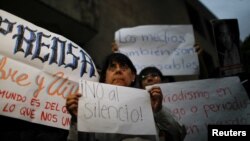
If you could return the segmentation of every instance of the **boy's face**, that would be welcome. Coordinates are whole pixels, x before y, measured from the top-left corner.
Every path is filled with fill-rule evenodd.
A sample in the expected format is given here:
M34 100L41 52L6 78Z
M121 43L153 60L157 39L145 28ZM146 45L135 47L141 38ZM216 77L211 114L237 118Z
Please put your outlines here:
M158 73L150 72L152 73L148 73L144 75L142 75L142 88L146 89L145 88L145 87L151 85L161 83L161 80L162 82L160 75Z

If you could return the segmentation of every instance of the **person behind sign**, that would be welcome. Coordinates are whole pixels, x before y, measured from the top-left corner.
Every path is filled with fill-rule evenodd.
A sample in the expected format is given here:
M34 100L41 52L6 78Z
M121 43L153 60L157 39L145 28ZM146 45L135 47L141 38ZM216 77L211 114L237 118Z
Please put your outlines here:
M135 67L131 61L126 55L119 53L112 53L112 54L108 56L106 60L102 69L99 82L104 83L115 85L131 87L135 87L136 71ZM79 94L75 94L77 95L69 95L66 100L66 106L69 112L72 116L71 124L68 137L68 141L74 141L78 140L79 141L88 140L107 141L115 141L119 140L127 141L131 139L140 141L144 140L149 140L154 141L158 137L148 135L140 136L124 135L120 134L116 134L94 133L89 133L77 132L77 126L76 128L77 118L78 100L81 95ZM156 113L160 111L161 107L156 106L152 106L154 113ZM159 95L154 95L151 100L153 99L157 102L160 102L155 99L162 100L160 99L159 99ZM161 118L165 118L163 117L158 117L158 115L155 115L154 119ZM162 123L162 125L166 125L169 123L165 122L167 123Z
M158 108L155 107L161 108L153 112L159 117L167 117L165 118L155 118L156 124L160 133L160 139L166 141L183 141L186 135L186 131L185 126L181 125L178 122L170 113L166 108L162 106L162 102L163 96L161 90L161 88L157 86L153 86L153 87L149 89L149 91L151 98L151 105L156 108L153 108L154 110ZM139 87L145 90L146 86L162 83L165 82L165 83L170 82L174 82L174 78L171 76L165 76L165 80L161 72L158 68L154 67L146 67L140 72L139 77ZM160 100L155 100L156 97L153 95L157 95ZM160 124L162 123L169 123L167 124Z

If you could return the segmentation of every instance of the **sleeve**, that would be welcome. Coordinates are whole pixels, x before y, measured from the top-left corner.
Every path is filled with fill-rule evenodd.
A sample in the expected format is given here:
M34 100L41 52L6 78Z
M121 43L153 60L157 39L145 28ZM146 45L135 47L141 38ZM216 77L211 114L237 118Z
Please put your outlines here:
M75 118L71 118L71 122L69 132L67 139L67 141L79 141L77 140L84 141L95 141L95 135L94 133L78 132L77 127L77 120Z
M73 121L71 117L71 121L68 135L67 140L68 141L78 141L78 134L77 127L77 123L74 119Z
M168 141L183 141L186 135L186 130L185 126L180 123L175 119L173 115L171 115L170 110L169 111L166 107L162 107L162 109L158 112L154 114L154 116L157 128L161 131L163 131L165 132L167 136L166 137Z

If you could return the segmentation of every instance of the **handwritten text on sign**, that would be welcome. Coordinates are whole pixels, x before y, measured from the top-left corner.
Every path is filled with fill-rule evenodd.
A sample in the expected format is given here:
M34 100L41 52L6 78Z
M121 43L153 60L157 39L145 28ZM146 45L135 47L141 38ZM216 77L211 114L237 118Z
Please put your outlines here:
M207 124L250 124L250 102L246 93L246 92L240 82L238 77L230 77L226 78L214 79L201 80L182 82L159 84L161 88L164 95L163 101L165 106L169 108L174 116L179 120L186 125L188 134L185 140L186 141L200 140L205 141L207 140Z
M99 77L92 60L86 52L72 42L61 36L50 32L4 11L0 10L0 115L2 115L51 126L65 129L69 129L70 116L65 107L65 98L69 95L78 93L79 87L78 82L74 82L80 78L96 81Z
M139 73L144 67L151 66L155 66L161 70L165 75L177 75L198 74L199 70L199 65L197 56L194 47L194 39L193 30L191 25L161 25L153 26L150 25L146 26L141 26L130 28L123 28L115 32L115 40L119 48L119 51L129 56L135 65Z
M65 105L65 100L67 95L75 94L78 93L78 83L71 81L67 78L63 72L59 72L53 75L49 75L45 73L38 69L28 66L6 57L2 57L0 54L0 93L0 114L11 117L22 119L28 121L42 124L59 128L68 129L70 120L70 116L67 111Z
M156 134L152 110L150 102L150 98L148 92L144 90L137 89L118 86L88 81L80 81L80 88L82 95L79 101L78 116L78 131L92 132L113 133L132 134L141 135L145 134L148 135L152 135Z

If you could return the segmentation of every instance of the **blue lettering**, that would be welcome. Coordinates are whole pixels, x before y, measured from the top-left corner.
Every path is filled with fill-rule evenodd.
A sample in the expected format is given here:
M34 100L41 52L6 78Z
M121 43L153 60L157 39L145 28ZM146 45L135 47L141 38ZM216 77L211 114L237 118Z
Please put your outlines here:
M17 38L16 41L15 49L14 50L14 54L15 54L19 51L24 52L24 57L28 57L27 56L32 54L33 44L32 44L35 40L36 42L36 38L35 34L36 30L29 29L28 27L23 28L25 27L22 25L18 25L17 27L18 31L17 34L13 35L13 39ZM28 39L24 37L25 30L27 30L30 34L29 33L30 37L29 39ZM23 48L22 49L23 43L25 41L27 45L26 48L25 52Z
M37 34L37 38L36 45L34 53L32 57L32 60L37 58L43 62L47 61L49 57L49 53L44 56L43 58L40 56L41 48L44 46L49 49L49 44L46 44L42 42L42 37L44 37L48 38L52 35L46 35L41 32L38 32Z
M15 22L11 23L13 22L11 22L7 19L2 20L2 18L0 15L0 33L4 34L2 35L7 35L7 34L12 32L13 29L13 25L17 23ZM2 23L6 23L7 25L7 29L4 29L1 27Z
M65 45L66 41L63 41L61 40L57 37L53 37L52 40L52 45L51 50L52 52L51 57L49 61L49 64L53 64L54 63L59 65L57 66L65 65L64 60L65 62ZM58 43L62 44L61 45L60 47L61 47L59 56L60 58L57 64L58 50Z
M71 55L73 58L72 59L72 63L70 63L66 64L65 68L69 67L73 69L72 70L76 69L78 65L79 56L78 58L77 56L73 54L72 50L72 46L74 48L78 48L72 45L74 44L70 43L68 45L67 55Z
M34 30L26 26L20 24L15 26L16 30L16 34L15 32L11 38L15 40L15 44L13 52L15 54L19 52L23 53L25 58L30 55L31 55L31 60L38 59L42 62L44 63L44 62L48 61L49 65L53 64L57 64L58 66L62 66L62 65L66 68L68 67L73 69L74 70L79 67L78 66L78 62L81 57L81 61L82 66L80 69L80 77L81 77L86 73L88 72L90 77L96 76L95 72L96 72L95 66L93 61L89 55L83 50L76 46L75 46L70 42L60 40L59 37L51 37L51 35L47 35L42 32L37 32L37 30ZM17 22L11 22L7 19L3 19L0 15L0 34L6 35L13 32L14 26ZM45 41L51 39L52 43L51 44L45 43L43 39L47 39ZM44 54L42 54L42 49L46 49L48 53ZM64 62L66 61L66 57L67 57L67 61L70 60L69 62ZM72 50L76 48L76 51ZM89 69L89 71L86 70Z
M82 57L81 64L82 62L82 66L80 72L80 76L82 77L84 73L86 73L87 68L87 64L91 65L90 66L89 77L95 76L95 69L93 61L91 58L92 57L90 57L82 50L80 50L80 53Z

